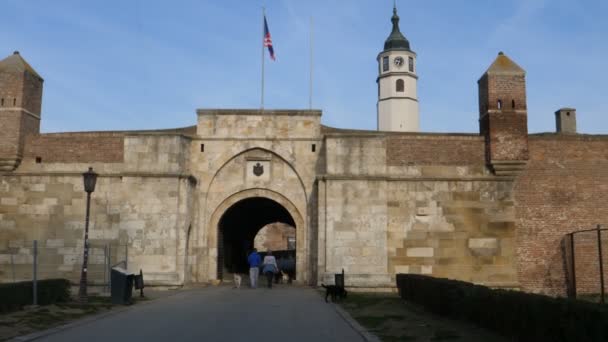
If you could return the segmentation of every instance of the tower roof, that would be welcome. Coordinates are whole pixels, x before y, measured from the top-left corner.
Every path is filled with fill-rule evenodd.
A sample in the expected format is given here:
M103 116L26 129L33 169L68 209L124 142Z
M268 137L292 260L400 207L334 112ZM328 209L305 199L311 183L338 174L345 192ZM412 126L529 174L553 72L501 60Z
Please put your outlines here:
M12 55L0 61L0 72L8 71L9 72L24 72L26 71L35 76L41 79L43 78L22 58L18 51L15 51Z
M391 50L405 50L410 51L410 43L400 31L399 24L399 17L397 14L397 10L395 5L393 11L393 15L391 19L393 25L391 34L389 36L386 40L384 44L384 51Z
M495 60L485 73L489 75L508 74L525 74L525 70L513 61L501 51Z

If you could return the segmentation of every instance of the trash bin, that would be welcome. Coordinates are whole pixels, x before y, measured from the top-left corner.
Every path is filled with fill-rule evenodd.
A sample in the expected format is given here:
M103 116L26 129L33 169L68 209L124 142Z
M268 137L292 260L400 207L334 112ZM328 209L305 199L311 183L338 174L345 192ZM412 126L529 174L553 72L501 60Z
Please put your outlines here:
M144 298L143 291L144 286L145 288L143 277L143 272L140 268L140 273L135 275L134 276L134 286L136 290L140 290L140 297Z
M121 304L126 305L132 303L133 274L128 272L127 270L119 267L114 267L111 271L111 300L113 304Z
M339 273L335 274L335 284L337 287L344 288L345 284L344 279L344 271L342 268L342 273Z

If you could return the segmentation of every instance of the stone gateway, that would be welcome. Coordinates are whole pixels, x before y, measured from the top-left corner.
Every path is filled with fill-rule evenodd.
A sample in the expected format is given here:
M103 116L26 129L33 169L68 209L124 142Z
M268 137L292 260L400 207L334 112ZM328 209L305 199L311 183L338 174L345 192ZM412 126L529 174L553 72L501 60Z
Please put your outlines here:
M347 287L394 289L396 273L415 273L463 280L493 286L564 295L565 279L561 246L562 235L575 229L608 222L608 136L576 134L575 109L557 111L558 133L528 134L525 71L502 52L479 80L479 134L418 133L418 109L415 87L414 54L402 40L395 11L393 32L379 57L379 118L382 131L362 131L331 128L321 124L322 111L198 109L196 126L152 131L40 133L43 79L17 52L0 62L0 281L13 281L11 266L19 278L27 279L33 258L27 244L36 239L45 252L45 275L78 280L84 234L85 196L81 174L91 166L100 175L92 198L90 236L92 246L125 246L130 268L145 270L147 284L169 286L220 281L228 271L238 271L239 261L262 228L272 224L293 228L297 282L308 284L333 283L333 276L344 268ZM100 251L93 248L91 263L100 258Z

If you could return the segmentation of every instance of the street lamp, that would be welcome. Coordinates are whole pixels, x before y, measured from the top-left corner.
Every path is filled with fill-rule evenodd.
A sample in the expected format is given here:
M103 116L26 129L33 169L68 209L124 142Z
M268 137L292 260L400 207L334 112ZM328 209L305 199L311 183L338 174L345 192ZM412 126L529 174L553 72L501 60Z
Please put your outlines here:
M84 246L84 255L82 268L81 273L79 292L79 297L80 301L87 302L87 278L88 256L89 251L88 234L89 223L90 203L91 193L94 192L97 178L98 174L93 171L92 167L89 167L89 170L83 174L84 185L84 189L87 194L86 213L85 227Z

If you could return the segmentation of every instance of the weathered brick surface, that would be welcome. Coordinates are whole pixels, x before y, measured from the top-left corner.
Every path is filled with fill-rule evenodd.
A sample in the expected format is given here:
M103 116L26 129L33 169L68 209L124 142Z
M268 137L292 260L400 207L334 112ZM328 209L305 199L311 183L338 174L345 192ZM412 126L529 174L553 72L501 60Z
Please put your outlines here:
M527 115L513 112L498 112L496 113L490 113L482 117L480 121L482 134L486 135L486 154L490 161L497 160L528 160L528 154Z
M25 137L29 134L38 134L39 132L41 104L43 81L40 77L32 73L26 68L25 70L4 64L0 68L0 159L9 159L14 160L13 166L4 165L3 169L11 169L18 164L18 161L23 152ZM17 55L13 55L12 58L21 58Z
M480 133L486 138L486 156L488 164L494 161L519 161L528 159L526 86L525 81L525 71L501 53L488 70L478 81L480 122Z
M22 94L23 94L22 98L18 102L18 106L23 108L32 113L39 115L41 114L41 106L43 85L43 81L38 76L30 74L29 72L25 72L23 77L24 77Z
M499 100L501 104L500 110L506 111L511 110L525 111L527 108L525 74L509 75L489 75L485 74L478 82L479 90L479 99L480 117L484 115L489 111L494 110L499 110Z
M600 293L600 284L599 259L597 231L580 233L575 234L574 243L575 256L574 261L574 269L577 294L596 294ZM601 235L604 271L604 281L608 284L608 231L602 231ZM605 291L608 291L608 286L605 285Z
M419 165L475 165L484 164L484 138L477 135L456 135L442 134L440 135L396 135L387 137L387 165L392 166Z
M255 237L254 242L254 247L258 249L258 251L282 251L288 249L288 239L292 238L295 242L296 236L296 228L283 223L272 223L262 228Z
M105 133L74 133L52 134L44 134L36 136L28 136L26 144L24 158L34 159L40 157L43 163L52 162L99 162L118 163L123 162L124 138L123 134L119 133Z
M515 194L518 226L517 235L518 275L524 290L557 294L565 294L564 268L561 241L566 233L585 228L592 228L597 224L608 224L608 156L608 137L590 136L575 136L543 135L530 137L530 160L526 170L516 181ZM597 272L581 272L581 284L589 283L584 277L597 277ZM577 248L577 253L584 249Z
M10 72L0 72L0 108L5 107L17 107L18 101L20 102L23 97L23 93L24 87L23 88L24 73Z
M9 111L0 111L0 158L7 158L17 156L19 149L19 142L20 120L21 112L14 110Z

